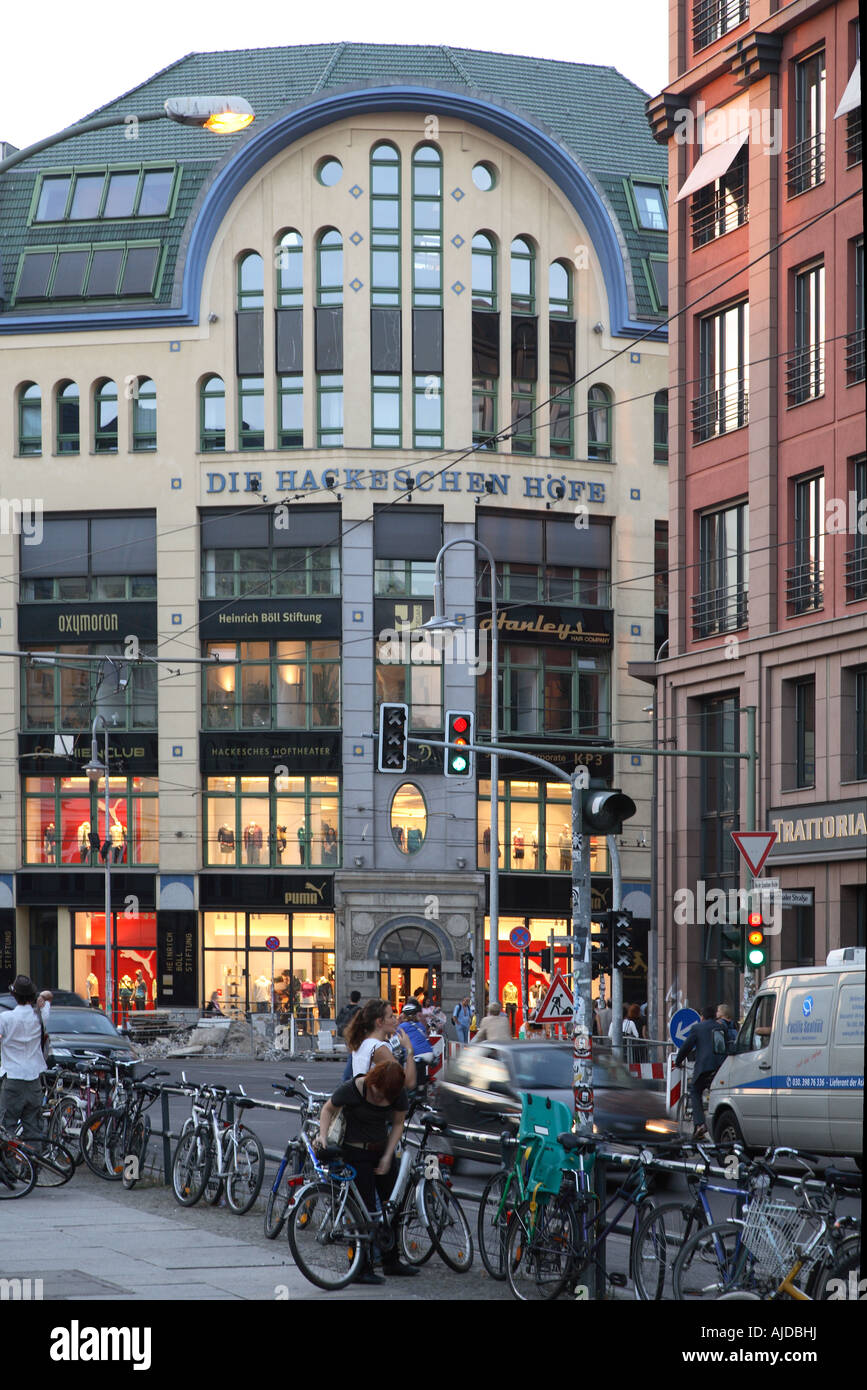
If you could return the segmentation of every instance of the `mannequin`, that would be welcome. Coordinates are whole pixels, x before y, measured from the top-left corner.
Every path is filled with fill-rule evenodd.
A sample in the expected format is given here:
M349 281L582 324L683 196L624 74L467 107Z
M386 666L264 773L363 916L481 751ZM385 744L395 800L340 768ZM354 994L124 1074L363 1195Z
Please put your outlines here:
M399 849L404 849L404 830L402 826L392 826L392 835Z
M323 822L322 826L323 842L323 863L332 864L337 863L337 830L328 822Z
M122 1024L126 1024L129 1018L130 1002L132 998L134 990L133 980L128 974L124 974L120 980L118 986L118 992L121 1008L121 1018Z
M513 852L515 861L523 861L525 844L524 833L521 827L517 826L513 833Z
M245 852L248 864L258 864L263 843L263 833L262 829L255 820L251 820L246 827L243 836Z
M538 842L537 835L533 834L531 842L534 865L534 869L538 869Z
M217 840L221 854L234 854L235 846L235 836L233 828L229 825L225 823L219 827L217 834Z
M422 830L418 827L413 826L408 828L407 833L407 851L411 854L421 848L423 841Z
M327 977L322 975L317 982L316 997L320 1019L330 1019L333 1000L333 988Z
M92 970L86 977L86 984L89 1002L91 1008L99 1009L99 989L98 978Z
M268 1012L270 1008L271 988L270 978L262 972L253 982L253 998L255 1006L255 1011L261 1013Z
M126 831L113 810L112 813L112 823L109 828L109 838L112 855L112 863L124 862L126 857Z
M83 865L87 860L90 846L91 825L89 819L80 823L77 834L77 839L80 857L80 861Z
M278 825L276 829L275 844L278 864L282 864L283 860L283 854L287 846L287 829L285 825Z
M515 1028L518 998L518 990L516 985L512 981L507 981L503 987L502 993L504 1006L509 1019L510 1030L513 1038L515 1034Z
M307 866L307 859L309 840L308 832L305 827L302 825L298 827L297 835L299 850L299 863L303 866Z
M57 838L55 822L51 821L45 826L43 834L43 857L46 862L53 863L55 859Z
M571 836L564 826L560 832L558 839L559 859L559 865L560 871L571 871Z

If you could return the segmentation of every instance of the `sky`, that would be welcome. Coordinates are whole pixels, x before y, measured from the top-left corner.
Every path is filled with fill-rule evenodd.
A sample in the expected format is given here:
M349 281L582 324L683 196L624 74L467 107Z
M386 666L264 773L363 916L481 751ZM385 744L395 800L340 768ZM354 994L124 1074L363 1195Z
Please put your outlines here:
M359 0L331 0L320 8L261 0L209 0L205 7L186 0L132 0L112 5L103 0L41 0L36 11L15 0L5 10L3 29L4 70L0 90L0 140L22 148L68 126L190 52L342 41L433 43L612 66L653 95L660 91L667 78L668 0L549 0L535 8L524 0L482 0L474 6L466 0L380 0L372 7Z

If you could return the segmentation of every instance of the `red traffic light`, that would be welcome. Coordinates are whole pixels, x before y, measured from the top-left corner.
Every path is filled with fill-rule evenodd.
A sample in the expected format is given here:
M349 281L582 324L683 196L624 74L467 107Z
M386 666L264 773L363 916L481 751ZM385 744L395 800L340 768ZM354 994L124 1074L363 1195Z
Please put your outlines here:
M748 916L748 925L751 927L763 927L763 915L759 912L751 912Z
M466 717L458 715L453 719L453 728L456 733L464 733L468 730L469 722Z

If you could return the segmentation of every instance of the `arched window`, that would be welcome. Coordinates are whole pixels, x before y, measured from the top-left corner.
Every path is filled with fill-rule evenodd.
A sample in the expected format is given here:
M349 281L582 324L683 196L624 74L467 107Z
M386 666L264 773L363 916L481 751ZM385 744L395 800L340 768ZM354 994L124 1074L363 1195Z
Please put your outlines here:
M531 243L524 237L514 239L511 245L511 305L513 313L524 314L535 314L535 252Z
M94 452L118 452L118 395L117 386L114 381L107 379L97 383L94 395Z
M416 147L412 159L413 304L418 307L442 307L442 154L438 147L429 141Z
M653 459L654 463L663 464L668 464L668 425L669 407L667 390L659 390L654 397L654 446Z
M226 407L225 386L222 377L212 375L204 379L200 388L200 448L202 452L224 450L226 437Z
M396 148L389 143L379 143L371 150L370 181L371 285L371 304L399 306L401 285L400 276L400 157Z
M155 384L151 378L141 377L137 382L132 404L132 451L151 451L157 448L157 401Z
M42 455L42 403L41 388L33 383L23 383L19 389L18 396L18 454L23 455Z
M496 239L488 233L480 232L472 238L472 309L497 310L497 252Z
M343 246L341 233L333 228L322 231L317 240L317 304L321 306L342 304L344 271L343 262Z
M303 239L298 231L291 229L281 235L278 243L276 260L277 274L277 307L303 307Z
M400 851L408 855L418 852L422 847L426 836L427 824L427 809L423 794L414 784L408 782L400 785L394 795L391 807L391 831L395 844Z
M549 267L549 316L560 315L570 318L573 316L572 283L572 277L570 269L561 261L555 261Z
M612 457L612 411L613 397L611 392L605 385L595 384L588 391L588 459L610 461Z
M80 449L80 400L79 389L76 383L69 381L60 384L57 390L57 454L78 454Z
M262 309L264 304L264 265L262 256L252 251L238 260L237 306L239 310L252 309Z

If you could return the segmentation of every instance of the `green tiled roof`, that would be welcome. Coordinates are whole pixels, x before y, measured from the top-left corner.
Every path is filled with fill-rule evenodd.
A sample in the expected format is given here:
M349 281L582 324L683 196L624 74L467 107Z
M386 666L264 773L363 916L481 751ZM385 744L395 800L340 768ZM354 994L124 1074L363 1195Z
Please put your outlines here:
M643 109L647 94L613 68L435 45L326 44L189 54L90 116L117 114L127 117L160 111L168 96L212 92L238 93L248 98L260 121L327 89L402 80L441 83L486 95L546 126L603 189L614 212L630 256L638 317L653 317L653 308L641 268L643 256L666 249L665 233L639 232L634 229L622 180L628 175L661 179L667 174L667 154L652 140ZM0 177L0 266L4 305L8 309L21 250L47 245L160 237L168 248L157 304L171 303L174 264L187 218L203 183L242 136L216 139L209 133L160 120L134 125L130 120L123 126L78 135L33 156ZM180 190L172 220L26 226L37 177L42 170L161 160L183 166ZM23 303L12 312L29 312Z

